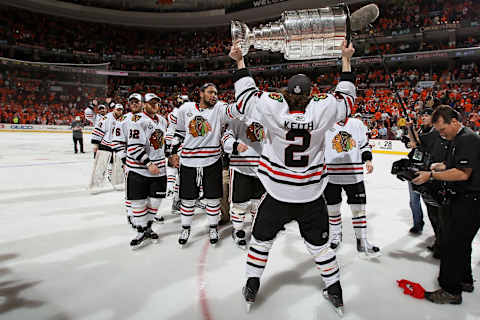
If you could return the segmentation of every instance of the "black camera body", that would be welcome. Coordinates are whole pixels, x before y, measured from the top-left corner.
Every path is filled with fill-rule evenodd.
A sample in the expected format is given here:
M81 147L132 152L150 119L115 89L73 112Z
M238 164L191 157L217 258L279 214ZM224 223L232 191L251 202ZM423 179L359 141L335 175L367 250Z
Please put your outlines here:
M392 174L402 181L411 181L417 177L417 172L422 171L430 171L430 166L432 163L432 155L420 148L415 148L409 153L408 158L404 158L393 162L391 170ZM439 181L430 181L420 185L412 184L412 190L421 194L425 202L431 205L439 207L445 202L444 188Z

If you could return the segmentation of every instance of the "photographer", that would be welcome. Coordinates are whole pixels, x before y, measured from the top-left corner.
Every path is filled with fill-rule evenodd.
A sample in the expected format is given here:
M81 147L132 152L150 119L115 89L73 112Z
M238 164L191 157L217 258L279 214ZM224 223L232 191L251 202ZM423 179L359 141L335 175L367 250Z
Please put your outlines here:
M432 118L435 128L441 136L450 142L445 163L434 163L431 167L432 171L420 171L412 182L418 185L424 184L430 180L448 182L448 188L445 189L443 205L440 209L442 235L440 239L441 243L441 258L439 278L438 278L441 289L425 293L425 298L435 303L442 304L462 304L462 291L473 292L473 282L471 266L471 243L480 226L480 213L479 209L480 203L480 137L467 128L463 127L459 119L459 114L449 106L439 106L433 113Z
M417 152L421 153L426 168L429 168L432 163L441 162L446 159L448 147L448 141L442 138L436 129L432 126L432 117L433 109L429 108L426 108L420 112L422 121L422 125L418 131L409 130L409 135L411 143L414 149L412 152ZM439 209L439 205L428 196L436 193L438 188L440 187L439 182L432 182L426 186L426 191L422 196L427 209L429 219L435 234L435 242L429 249L433 251L436 259L440 258L440 244ZM415 191L415 186L409 185ZM421 222L421 227L423 227L423 218ZM411 229L410 232L415 233Z

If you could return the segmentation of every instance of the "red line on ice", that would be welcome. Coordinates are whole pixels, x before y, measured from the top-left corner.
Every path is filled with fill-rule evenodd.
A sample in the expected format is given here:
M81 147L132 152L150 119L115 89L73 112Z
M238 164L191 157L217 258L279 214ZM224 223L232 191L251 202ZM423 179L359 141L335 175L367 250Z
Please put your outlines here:
M205 274L207 253L210 246L209 240L206 240L201 253L201 255L198 264L198 281L199 295L201 311L204 320L212 320L213 318L210 312L206 290L206 283Z

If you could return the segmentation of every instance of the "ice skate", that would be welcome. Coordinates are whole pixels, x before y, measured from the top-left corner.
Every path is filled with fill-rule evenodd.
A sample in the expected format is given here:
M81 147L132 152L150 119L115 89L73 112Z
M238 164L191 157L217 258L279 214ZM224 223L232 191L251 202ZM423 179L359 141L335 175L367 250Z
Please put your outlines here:
M246 235L244 230L237 230L233 229L232 232L232 237L236 246L243 250L246 250L246 246L247 244L246 239Z
M329 238L330 244L330 248L333 250L337 250L340 245L342 241L342 232L334 233L332 232L330 235L330 240Z
M260 283L259 278L253 277L247 279L246 285L243 288L242 293L246 303L246 309L247 313L250 312L251 308L253 305L255 301L257 293L258 292Z
M150 244L151 240L149 236L147 231L138 231L138 232L135 238L131 240L130 245L130 246L132 250L136 250L141 248L149 244Z
M166 199L173 199L174 197L175 192L174 191L173 189L168 189L166 195Z
M327 288L323 290L323 296L330 302L334 309L337 314L341 317L343 316L344 312L343 298L342 293L342 289L339 281L337 281L337 282Z
M150 222L146 232L153 243L156 244L159 242L159 235L152 230L151 227L151 222Z
M210 242L213 247L215 247L219 239L218 231L217 230L217 226L210 226L209 234Z
M361 258L375 258L380 256L383 254L380 252L380 248L375 246L371 244L365 239L357 239L357 250Z
M128 215L127 217L127 221L129 225L132 229L136 230L135 224L134 226L132 219L132 216Z
M179 215L180 213L181 200L176 200L174 199L172 203L171 209L171 213L175 215Z
M155 215L154 216L154 222L160 224L164 224L165 220L163 216L161 215L157 215L159 214Z
M182 231L179 238L178 243L179 241L180 248L183 248L186 244L188 241L190 234L190 227L182 227Z

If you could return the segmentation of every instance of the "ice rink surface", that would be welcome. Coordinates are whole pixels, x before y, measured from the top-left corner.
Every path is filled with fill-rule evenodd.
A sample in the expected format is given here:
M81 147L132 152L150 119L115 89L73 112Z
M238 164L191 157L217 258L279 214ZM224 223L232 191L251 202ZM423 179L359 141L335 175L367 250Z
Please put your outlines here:
M160 235L160 243L133 252L128 246L134 232L127 226L123 203L124 193L119 191L90 195L86 190L93 161L88 135L84 136L87 154L74 154L71 135L55 133L0 133L0 319L203 319L214 320L229 319L339 319L336 314L321 294L323 283L311 256L307 252L295 223L286 226L286 231L279 234L273 247L256 302L250 313L246 314L241 292L244 281L246 253L233 245L230 226L222 226L220 242L215 249L209 246L205 213L197 209L189 245L179 250L177 243L180 218L169 213L171 201L164 201L161 211L165 212L166 224L153 227ZM436 281L439 262L425 249L432 241L432 231L424 209L426 226L422 235L414 237L408 233L411 223L407 186L389 174L391 162L400 156L374 154L374 173L366 178L368 232L370 241L382 248L383 256L368 261L360 259L355 250L350 210L343 206L344 240L337 256L340 265L345 307L344 319L433 319L480 319L480 282L476 283L475 293L463 293L463 304L459 306L437 305L402 294L395 281L403 278L420 283L428 290L438 289ZM480 279L480 242L478 234L473 244L472 265L475 279Z

